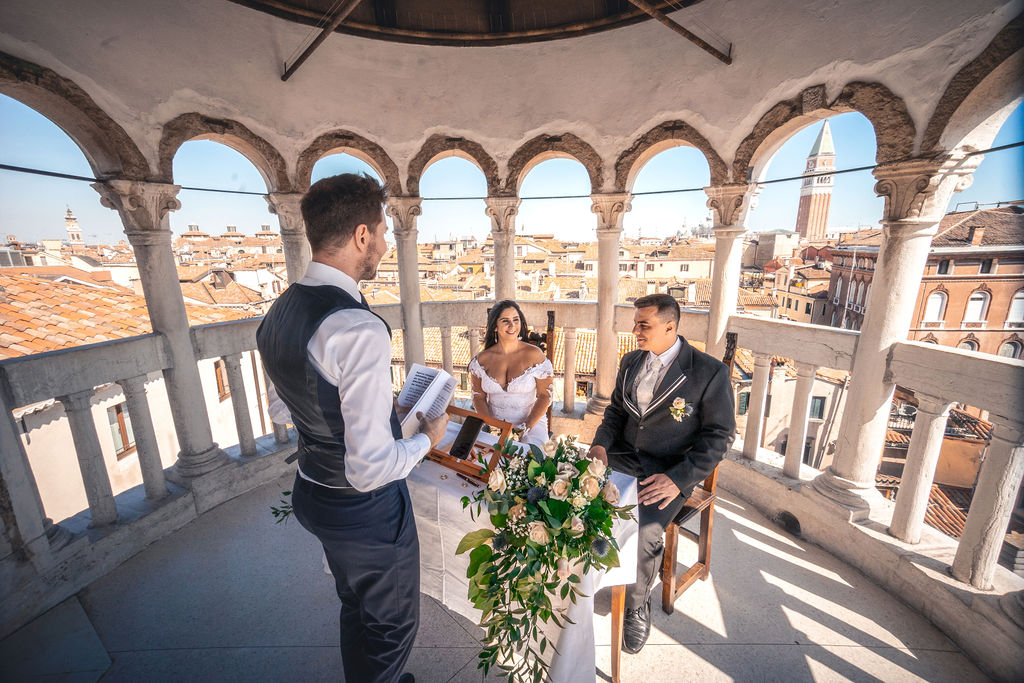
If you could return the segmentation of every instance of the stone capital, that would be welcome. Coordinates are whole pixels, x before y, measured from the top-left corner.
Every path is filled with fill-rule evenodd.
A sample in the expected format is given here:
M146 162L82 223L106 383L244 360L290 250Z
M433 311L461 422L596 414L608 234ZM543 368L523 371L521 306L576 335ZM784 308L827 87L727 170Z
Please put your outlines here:
M126 399L145 398L145 383L147 379L147 375L139 375L133 377L116 380L116 382L121 388Z
M394 232L396 239L400 240L410 238L415 240L416 232L416 218L422 214L422 197L416 196L391 196L386 199L386 213L394 219Z
M64 407L67 412L87 412L91 410L91 403L94 393L92 390L85 390L66 395L57 397Z
M740 217L745 203L759 191L756 185L740 183L704 187L704 191L708 195L707 206L714 211L714 222L717 236L719 226L725 227L734 226Z
M124 226L126 235L133 246L145 246L170 243L171 233L164 220L168 213L180 209L181 203L176 197L181 188L177 185L115 179L91 184L100 195L102 205L118 212Z
M615 230L617 235L621 231L624 214L631 210L631 202L633 195L629 193L596 193L591 195L592 203L591 211L598 216L598 229L599 235L602 230Z
M937 224L946 210L949 200L953 193L966 189L973 182L973 173L982 160L982 155L968 157L961 154L931 159L920 159L882 164L874 169L873 174L877 180L873 191L885 199L883 222L899 222Z
M301 201L304 195L301 193L287 192L264 194L270 213L277 215L280 222L282 233L305 233L304 222L301 212Z
M492 220L492 235L496 238L500 235L506 235L510 238L515 234L515 218L522 200L518 197L488 197L484 200L486 205L485 212Z
M813 364L800 361L796 361L795 365L798 377L806 379L813 379L815 376L818 368L819 367Z
M917 414L922 414L937 417L948 417L952 403L947 400L919 393L915 396L918 402Z

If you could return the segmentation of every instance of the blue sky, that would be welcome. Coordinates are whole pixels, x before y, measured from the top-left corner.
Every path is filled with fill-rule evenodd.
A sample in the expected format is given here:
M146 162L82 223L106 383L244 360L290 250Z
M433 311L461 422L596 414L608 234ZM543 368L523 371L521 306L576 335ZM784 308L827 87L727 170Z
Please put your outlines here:
M124 236L117 214L100 206L96 192L83 182L0 171L0 235L13 234L25 241L65 237L63 216L68 205L78 218L87 242L115 242ZM529 199L543 196L589 194L589 179L583 166L574 160L554 159L538 164L523 181L517 231L525 234L552 233L563 239L592 240L595 221L588 199ZM13 99L0 95L0 163L88 176L92 173L79 148L55 124ZM195 222L206 232L220 233L230 224L250 235L266 223L275 231L280 227L262 197L183 190L179 196L183 208L171 214L172 229L178 234ZM174 182L186 186L265 192L264 182L254 167L236 151L211 141L195 141L184 144L174 159ZM708 214L703 191L635 197L624 222L625 236L666 236L704 221ZM952 199L950 209L963 202L988 203L1024 199L1024 147L988 155L977 171L972 187ZM649 161L638 175L634 192L701 188L709 183L708 164L695 148L678 147L661 153ZM486 236L490 226L482 199L451 201L425 201L418 225L420 242L465 235ZM829 222L831 227L877 226L883 201L874 195L870 170L836 176ZM422 175L420 192L423 197L478 197L487 194L483 174L468 161L453 157L437 161ZM829 118L836 149L838 170L873 164L876 141L869 121L859 114L850 113ZM751 230L793 229L799 197L799 181L766 185L747 224ZM770 162L766 179L799 176L821 124L814 124L793 135ZM313 179L347 171L371 171L366 164L346 154L323 158L314 168ZM1024 104L1009 117L993 144L997 146L1024 140Z

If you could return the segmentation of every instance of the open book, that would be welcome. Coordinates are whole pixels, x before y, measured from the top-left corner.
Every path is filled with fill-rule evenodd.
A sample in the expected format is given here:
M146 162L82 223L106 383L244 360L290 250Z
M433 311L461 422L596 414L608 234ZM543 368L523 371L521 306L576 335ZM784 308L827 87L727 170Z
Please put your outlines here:
M398 397L398 405L410 411L402 420L403 438L409 438L418 431L419 423L416 414L420 412L432 419L444 413L454 393L457 380L444 370L431 368L418 364L414 364Z

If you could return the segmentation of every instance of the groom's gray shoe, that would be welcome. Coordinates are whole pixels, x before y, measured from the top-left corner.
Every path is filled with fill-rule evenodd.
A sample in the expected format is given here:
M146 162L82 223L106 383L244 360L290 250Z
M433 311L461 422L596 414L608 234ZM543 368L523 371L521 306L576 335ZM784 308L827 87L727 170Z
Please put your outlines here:
M647 641L650 634L650 598L648 598L644 605L636 609L625 609L623 628L623 649L632 654L639 653Z

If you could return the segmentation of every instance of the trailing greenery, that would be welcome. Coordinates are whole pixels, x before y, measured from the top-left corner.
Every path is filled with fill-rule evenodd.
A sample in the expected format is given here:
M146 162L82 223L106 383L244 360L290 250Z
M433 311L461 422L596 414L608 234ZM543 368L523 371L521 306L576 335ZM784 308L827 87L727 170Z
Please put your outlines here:
M469 552L468 597L482 613L480 625L487 630L477 666L486 672L498 667L511 683L544 680L549 666L542 657L552 645L540 629L540 623L552 622L561 629L565 617L560 617L551 599L577 601L581 576L594 567L600 570L618 566L618 547L612 535L613 521L632 517L632 506L617 507L620 492L608 478L611 472L601 461L582 458L574 436L566 436L527 451L508 440L499 465L490 473L487 487L462 500L464 509L475 502L475 514L481 514L485 505L491 526L468 533L458 545L457 554Z

